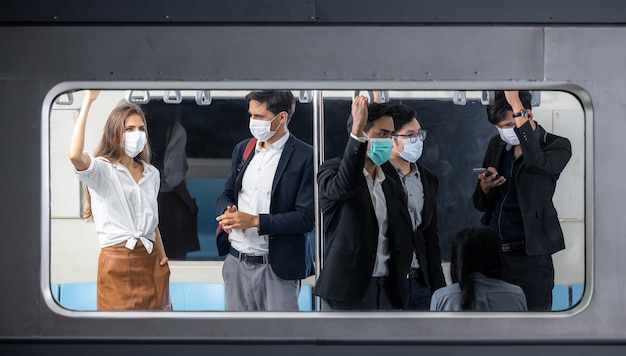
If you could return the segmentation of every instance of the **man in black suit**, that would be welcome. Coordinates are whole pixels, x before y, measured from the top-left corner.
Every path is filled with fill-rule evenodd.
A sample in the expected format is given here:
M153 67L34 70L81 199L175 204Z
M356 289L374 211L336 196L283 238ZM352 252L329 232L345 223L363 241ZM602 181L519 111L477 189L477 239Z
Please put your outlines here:
M218 252L222 255L228 254L224 263L222 272L226 288L226 310L298 311L298 299L301 280L313 274L314 270L312 252L308 239L308 232L314 228L313 148L289 133L287 126L295 110L295 99L290 91L263 91L250 93L245 97L249 104L250 128L256 142L248 157L244 161L244 153L250 139L240 142L234 149L230 175L225 183L224 191L217 201L218 220L224 232L217 235Z
M487 108L488 119L500 132L490 140L483 162L483 167L487 167L489 174L480 173L473 198L475 208L485 212L480 222L493 228L501 238L501 245L509 271L508 282L519 285L526 294L528 309L536 311L551 311L554 272L552 254L565 248L564 239L555 207L552 202L557 180L571 157L571 145L569 139L548 133L535 122L531 108L531 94L527 91L498 91L495 96L495 103Z
M402 202L406 204L406 210L411 221L413 230L412 259L409 265L403 266L404 282L407 293L407 300L404 309L415 310L429 310L432 293L436 290L446 285L445 278L442 270L437 221L437 207L436 203L438 183L437 177L429 170L417 163L422 154L424 141L428 132L422 129L415 110L405 105L391 105L395 132L393 136L393 149L390 159L390 163L382 166L384 173L403 188L402 192Z
M380 166L387 162L392 148L391 138L394 128L389 106L375 103L367 105L367 98L358 95L352 105L352 114L347 124L350 135L342 158L330 159L322 164L318 174L319 200L324 220L325 254L324 265L313 293L319 295L330 309L345 310L402 309L405 301L405 291L399 267L410 261L410 222L401 214L400 189L391 179L387 179Z

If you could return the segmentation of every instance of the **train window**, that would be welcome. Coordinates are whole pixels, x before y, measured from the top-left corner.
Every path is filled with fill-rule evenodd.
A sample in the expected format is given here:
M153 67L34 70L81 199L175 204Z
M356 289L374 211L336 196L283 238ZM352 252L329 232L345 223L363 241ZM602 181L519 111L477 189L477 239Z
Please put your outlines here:
M133 102L141 107L147 120L148 142L152 151L152 164L159 170L162 183L159 199L160 225L171 271L170 289L174 310L225 310L222 268L225 256L220 256L215 243L216 215L215 203L231 170L232 151L237 143L250 137L248 105L244 97L250 90L102 90L90 108L85 134L84 151L94 153L109 114L120 102ZM486 107L494 101L494 91L393 90L377 91L332 90L292 90L297 102L295 113L288 126L290 133L314 147L315 160L319 163L342 155L349 138L346 125L354 95L360 94L379 102L402 105L415 111L422 130L427 131L419 163L439 178L436 198L437 234L445 283L451 284L450 265L452 242L459 231L468 226L480 226L483 213L476 209L473 200L477 177L473 169L482 166L491 138L498 134L498 129L488 121ZM87 91L80 90L60 94L51 107L49 121L50 195L50 279L57 302L65 308L84 311L96 310L96 280L100 247L94 223L86 223L81 201L84 197L84 187L77 178L67 155L72 133ZM571 157L561 172L553 172L558 181L553 199L560 226L551 226L563 232L565 248L553 247L554 284L551 303L546 310L559 311L573 307L581 299L585 272L585 113L576 97L565 91L532 91L532 118L548 133L567 138L571 144ZM299 302L299 310L328 310L311 292L317 277L303 279ZM317 252L315 262L318 274L325 267L322 223L316 220L316 228L309 233L310 249ZM506 195L510 190L497 197L496 210L501 214L510 213L510 204L526 204L523 197L510 202ZM519 212L503 225L491 222L492 227L516 232L522 218ZM524 169L514 159L505 168L517 174L497 172L514 181ZM536 255L538 250L506 242L506 247L522 254ZM536 207L537 216L553 216L551 207ZM176 210L196 205L197 216ZM508 184L520 197L528 187ZM188 201L181 198L179 184L183 178ZM182 141L185 147L174 147ZM544 143L546 137L536 137Z

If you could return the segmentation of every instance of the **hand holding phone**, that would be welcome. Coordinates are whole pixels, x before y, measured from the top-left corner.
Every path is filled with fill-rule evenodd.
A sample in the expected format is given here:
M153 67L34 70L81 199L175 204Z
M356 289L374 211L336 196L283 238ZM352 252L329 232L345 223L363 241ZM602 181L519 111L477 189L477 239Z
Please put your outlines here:
M493 172L488 170L489 169L483 168L473 168L473 172L479 174L484 173L486 178L487 177L494 173Z

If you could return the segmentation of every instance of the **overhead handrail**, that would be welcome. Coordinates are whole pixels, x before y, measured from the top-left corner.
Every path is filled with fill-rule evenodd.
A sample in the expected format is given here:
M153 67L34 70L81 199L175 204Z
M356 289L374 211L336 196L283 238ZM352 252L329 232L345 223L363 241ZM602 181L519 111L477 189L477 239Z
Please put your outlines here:
M380 94L380 99L377 101L376 94L377 91L373 90L366 90L367 94L366 94L369 103L378 102L379 103L388 103L390 100L389 90L378 90ZM354 90L353 93L352 97L353 101L358 95L360 95L361 90Z
M197 90L195 96L195 100L197 105L204 106L210 105L212 101L211 91L209 90Z
M390 99L389 92L388 90L382 90L380 91L381 95L381 99L380 103L389 103Z
M452 102L456 105L466 105L467 100L466 97L466 91L454 91L452 99Z
M375 102L375 98L374 91L370 90L367 90L365 95L368 99L368 103L372 103ZM360 95L361 90L355 90L353 91L352 100L353 100L358 96Z
M299 99L298 97L299 102L304 104L309 103L311 103L313 100L313 91L311 90L301 90L299 93Z
M125 100L130 103L139 104L147 104L150 100L150 95L148 90L143 90L139 92L141 92L141 96L135 96L133 95L135 91L133 90L128 90L126 93Z
M484 105L493 105L495 97L495 91L482 91L481 96L481 104Z
M55 101L55 104L60 105L72 105L74 101L73 98L73 94L69 92L59 95ZM62 100L63 96L64 94L67 98L67 100Z
M169 104L180 104L182 101L182 96L180 91L178 90L165 90L163 96L163 102ZM174 94L172 97L172 93Z
M531 101L531 105L532 107L536 107L540 106L541 102L541 91L531 91L531 96L532 94Z

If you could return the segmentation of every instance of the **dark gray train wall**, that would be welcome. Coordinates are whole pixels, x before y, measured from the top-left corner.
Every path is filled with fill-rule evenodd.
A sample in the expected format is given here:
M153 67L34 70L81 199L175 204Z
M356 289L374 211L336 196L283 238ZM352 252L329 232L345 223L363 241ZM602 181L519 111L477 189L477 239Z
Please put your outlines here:
M554 0L548 2L540 0L528 0L507 6L501 2L490 0L465 1L461 0L448 0L444 2L424 1L387 0L383 2L372 0L272 0L260 2L251 0L223 1L219 0L189 1L181 4L167 0L135 0L131 2L122 0L66 0L62 2L53 2L46 0L4 0L0 22L23 23L79 24L83 23L188 24L271 24L275 23L292 24L382 24L387 25L410 24L428 24L432 25L451 24L556 24L622 24L626 22L626 4L615 0L578 1Z
M0 120L0 165L4 168L0 193L4 205L0 217L4 246L0 251L0 279L2 285L0 333L6 352L37 352L53 343L53 350L97 352L99 345L117 339L117 343L106 348L120 354L170 351L165 345L191 344L182 350L276 353L297 350L301 354L337 354L349 350L368 355L392 351L446 354L477 353L482 355L507 353L547 355L565 351L572 355L588 352L623 353L626 331L623 298L626 288L620 268L626 248L625 187L620 178L626 176L621 147L626 127L623 117L626 70L624 66L626 30L618 3L609 14L601 13L607 2L599 2L598 9L576 10L579 20L588 11L591 22L550 25L548 19L531 28L527 23L436 26L234 26L198 24L160 26L154 23L134 27L125 23L93 26L78 21L71 26L55 26L44 20L23 21L0 27ZM45 117L54 93L73 88L131 89L138 88L170 89L181 82L189 89L241 89L255 87L305 89L368 89L375 85L381 89L479 90L511 88L568 90L581 98L586 116L585 198L586 244L586 288L582 304L565 313L526 313L522 315L455 315L384 313L211 314L151 313L73 313L60 309L52 300L48 291L49 239L47 136ZM491 12L490 20L511 11L510 6ZM532 17L533 8L513 12ZM566 14L575 11L560 1ZM25 0L24 5L40 5Z

